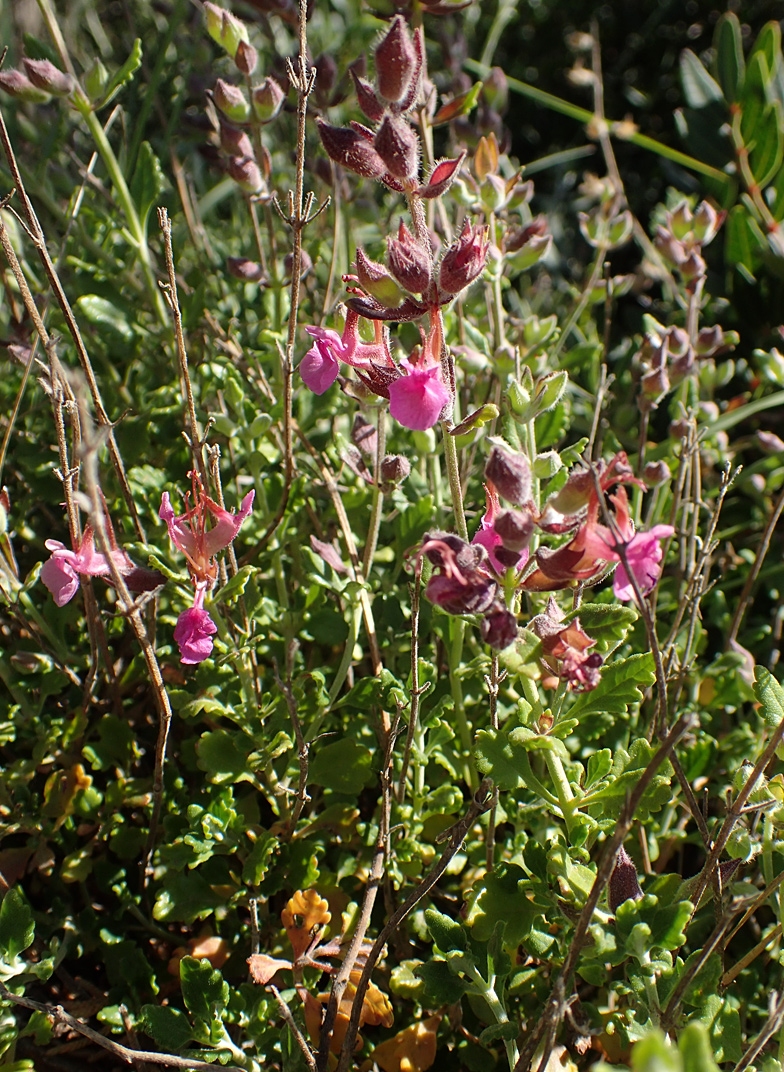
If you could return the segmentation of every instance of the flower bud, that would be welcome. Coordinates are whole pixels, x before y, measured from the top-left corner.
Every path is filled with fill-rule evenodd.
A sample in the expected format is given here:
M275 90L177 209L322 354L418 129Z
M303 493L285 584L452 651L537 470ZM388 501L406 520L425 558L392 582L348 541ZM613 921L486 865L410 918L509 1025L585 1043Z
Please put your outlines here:
M501 539L504 548L511 551L518 553L525 549L529 544L533 531L534 523L530 513L516 510L503 510L498 514L493 525L495 531Z
M374 146L389 172L396 178L403 180L411 180L416 178L418 172L420 145L418 136L412 126L402 117L386 115L375 137Z
M457 294L464 289L480 275L486 265L488 246L488 230L486 226L474 227L467 220L457 241L447 252L440 265L439 284L441 290L451 295Z
M357 413L354 418L351 434L352 443L365 455L369 457L375 456L377 449L377 430L375 426L364 418L361 414Z
M71 94L75 85L75 81L71 75L61 71L48 60L36 60L25 58L23 62L30 82L39 89L57 97L65 97Z
M512 451L502 440L491 440L492 449L485 468L485 478L494 485L500 497L515 505L521 506L531 499L531 473L529 461L522 453Z
M628 899L640 900L643 895L639 882L635 866L625 849L621 846L618 851L614 867L608 883L608 902L611 912L615 913L621 904Z
M312 269L313 265L311 257L305 249L301 249L300 254L300 279L304 278ZM284 274L286 279L290 279L293 261L293 254L287 253L284 258Z
M396 308L403 301L403 293L384 265L369 259L359 246L356 252L356 267L358 280L363 289L388 308Z
M427 599L451 614L482 614L493 605L498 591L498 583L484 573L476 571L464 577L450 575L433 575L428 584L425 593Z
M256 49L251 45L245 41L241 41L237 49L234 59L235 64L241 73L248 76L253 74L256 68L258 61L258 54Z
M418 75L419 59L404 19L401 15L396 15L388 32L376 48L375 55L377 89L380 96L390 103L400 103L410 91L412 80Z
M482 636L485 642L496 650L502 650L514 643L518 636L518 626L516 616L506 608L500 605L494 605L482 620L481 627Z
M267 123L273 120L279 113L285 100L286 95L279 83L269 75L262 84L253 88L251 94L251 101L254 115L260 123Z
M415 294L421 294L429 287L431 278L431 257L429 252L401 221L397 238L388 237L387 244L389 269L404 289Z
M322 120L317 118L318 129L324 149L332 160L349 170L363 177L380 179L388 169L373 145L372 141L354 129L331 126Z
M380 472L382 484L382 490L388 493L405 480L410 473L411 467L409 460L404 455L387 455L381 463Z
M14 98L34 103L42 103L49 100L49 94L35 86L24 73L16 69L0 72L0 88Z
M242 124L248 121L250 117L250 106L242 90L238 87L226 82L222 79L218 79L213 90L213 98L217 107L227 118L233 122Z
M205 0L204 7L208 35L230 55L234 58L241 43L248 43L248 31L244 24L232 14L226 10L219 7L209 0Z
M384 106L378 99L371 85L364 79L359 76L353 67L350 72L354 83L359 105L366 118L373 122L379 122L384 114Z
M643 480L648 487L654 487L664 482L669 479L671 475L669 467L664 460L647 462L643 470Z
M695 238L700 244L705 245L709 244L717 233L724 219L725 213L718 211L706 201L702 201L698 206L693 216L693 230Z
M229 257L227 260L227 268L230 274L239 280L245 282L260 282L264 277L264 273L261 265L254 261L243 258L235 257Z
M237 182L243 191L251 195L261 193L265 187L264 179L255 159L246 157L230 157L227 170L232 179Z
M109 72L97 56L83 76L83 85L89 99L93 102L99 101L103 96L109 81Z
M759 430L756 434L757 441L761 449L767 453L772 454L778 454L784 457L784 442L779 436L772 432L768 431Z
M254 157L253 147L249 137L246 133L232 126L219 117L219 137L220 147L228 156L249 157Z

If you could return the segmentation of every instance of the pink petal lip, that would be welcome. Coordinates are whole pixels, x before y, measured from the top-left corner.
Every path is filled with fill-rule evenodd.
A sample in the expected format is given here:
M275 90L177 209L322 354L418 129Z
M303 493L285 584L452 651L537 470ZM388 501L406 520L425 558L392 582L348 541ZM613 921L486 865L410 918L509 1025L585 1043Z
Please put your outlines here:
M451 394L448 388L440 379L440 370L436 367L421 369L409 366L412 370L389 385L390 414L403 426L413 430L425 430L433 426L438 420L443 409L451 400Z

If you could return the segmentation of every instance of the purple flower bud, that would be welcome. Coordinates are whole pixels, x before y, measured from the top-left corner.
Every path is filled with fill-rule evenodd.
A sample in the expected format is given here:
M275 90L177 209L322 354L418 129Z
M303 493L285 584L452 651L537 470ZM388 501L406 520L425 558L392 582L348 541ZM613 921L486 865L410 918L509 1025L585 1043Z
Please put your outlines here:
M352 443L365 455L369 457L375 456L377 449L377 431L375 426L364 418L361 414L357 413L354 418L351 434Z
M255 160L247 157L230 157L227 170L232 179L237 182L243 191L252 195L263 191L265 184L260 170Z
M411 466L409 460L403 455L385 455L385 457L381 463L380 472L382 483L382 489L391 491L396 486L397 486L410 475Z
M693 216L693 229L695 237L701 245L709 244L715 236L724 221L726 213L717 211L709 202L702 201L698 206Z
M69 74L62 72L48 60L36 60L25 58L23 62L30 82L39 89L58 97L65 97L71 94L75 85L73 77Z
M640 900L643 895L639 882L635 866L625 849L621 846L618 851L614 867L608 883L608 902L611 912L615 913L620 905L628 899Z
M311 257L305 249L300 250L300 278L304 278L307 273L312 270L313 265ZM290 279L293 261L293 257L291 253L287 253L284 258L284 271L286 279Z
M506 510L500 512L496 518L493 526L496 533L500 536L504 548L517 554L525 549L530 541L534 526L533 518L528 511Z
M645 466L643 472L643 480L648 487L653 487L658 485L669 479L671 475L669 467L664 460L648 462Z
M356 262L357 277L362 288L387 308L397 308L403 299L403 293L384 265L369 259L359 246L356 252Z
M440 289L450 295L459 293L481 274L486 264L488 247L487 226L474 227L467 220L457 241L447 252L441 263L439 281Z
M516 641L518 636L518 627L517 620L514 614L500 604L495 604L486 615L481 622L481 633L484 640L488 645L497 650L502 650L508 647Z
M253 88L251 95L251 101L254 114L260 123L267 123L273 120L281 110L286 94L276 80L268 76L261 85Z
M531 499L531 471L529 461L523 454L513 451L502 442L495 440L485 468L485 478L493 484L501 498L515 505L522 506Z
M49 94L35 86L25 74L17 69L0 72L0 88L14 98L34 103L42 103L49 100Z
M384 114L384 106L378 99L371 85L364 79L359 76L352 67L351 72L354 83L359 105L366 118L373 122L379 122Z
M374 143L376 150L392 176L403 181L409 181L416 178L418 171L420 147L419 139L413 127L402 117L386 115L375 137Z
M229 257L227 260L227 268L230 274L239 280L245 282L259 282L264 279L264 273L261 265L254 261L243 258L235 257Z
M419 65L419 58L403 17L399 15L394 19L388 32L376 48L375 55L377 88L380 96L390 103L399 103L409 94L412 80L418 75Z
M241 41L238 46L234 59L235 64L241 73L248 76L253 74L256 68L258 61L258 54L256 49L251 45L245 41Z
M372 141L354 129L332 126L317 118L318 129L324 149L332 160L349 170L364 177L380 179L387 170L387 167L374 147Z
M248 134L232 126L219 116L219 137L221 149L230 156L253 158L254 153L252 144Z
M390 236L387 240L388 262L390 270L402 287L411 293L420 294L429 289L431 278L431 256L428 250L415 238L401 220L397 239Z
M468 575L460 578L453 575L434 575L429 581L425 593L427 599L451 614L483 614L493 605L498 591L498 584L486 574L475 571Z
M213 98L216 105L227 118L233 122L242 124L248 121L250 117L250 105L239 87L227 82L222 79L218 79L213 90Z

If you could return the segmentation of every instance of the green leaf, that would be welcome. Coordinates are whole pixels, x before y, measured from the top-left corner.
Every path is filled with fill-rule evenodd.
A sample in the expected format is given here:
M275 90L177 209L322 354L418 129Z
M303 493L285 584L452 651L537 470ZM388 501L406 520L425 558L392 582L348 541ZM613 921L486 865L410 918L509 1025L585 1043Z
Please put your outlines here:
M343 739L324 745L316 745L309 766L309 780L313 783L335 791L357 797L363 788L372 783L375 777L373 766L373 755L369 749L350 738Z
M714 41L715 57L715 71L725 99L730 105L737 100L745 75L745 68L740 23L735 12L726 12L717 23Z
M257 567L251 565L247 565L240 568L236 574L221 588L217 591L213 597L213 603L222 602L230 604L236 601L245 591L247 584L250 579L257 571Z
M581 803L586 807L601 804L603 814L608 815L621 806L627 795L633 791L655 752L654 748L643 737L632 741L628 754L622 747L616 750L613 761L613 766L607 777L607 784L586 794ZM671 765L665 760L651 780L640 802L636 815L641 819L650 813L658 811L670 801L672 795L670 784L673 773Z
M222 1016L229 999L229 987L218 970L212 968L208 960L185 956L180 963L180 977L183 1000L190 1013L198 1020L207 1025Z
M445 954L455 950L463 952L467 947L467 938L463 926L453 920L448 916L433 908L425 910L425 920L429 931L439 952Z
M149 213L165 186L166 182L160 162L148 142L144 140L141 144L134 173L129 186L132 197L136 205L140 221L145 228Z
M760 253L763 245L744 205L738 203L729 211L726 226L726 242L725 251L728 262L739 270L747 281L753 282L760 263Z
M142 45L141 40L137 38L134 42L131 52L124 64L116 71L107 84L105 95L98 107L102 107L109 103L116 93L131 80L134 74L141 64L142 56Z
M772 99L769 88L771 79L771 73L763 53L758 51L749 61L742 94L738 104L740 111L740 119L739 130L742 143L749 148L756 141L758 124L764 111Z
M230 731L219 729L203 733L196 745L197 761L200 769L208 773L212 782L217 785L234 784L243 781L254 781L253 768L262 764L249 762L254 747L252 739L241 731Z
M627 633L638 617L636 610L632 607L617 603L583 603L580 607L568 613L563 620L565 625L578 617L582 627L587 634L598 643L591 650L604 656L614 650L625 638Z
M689 1020L689 1025L698 1025L708 1032L710 1049L715 1059L722 1062L736 1062L740 1059L742 1051L741 1042L742 1038L739 1012L736 1001L732 1001L729 996L714 992L708 995L705 1004L695 1016Z
M620 715L625 715L630 705L637 704L642 701L642 690L654 683L655 677L652 653L646 652L617 661L603 667L599 684L595 689L581 694L566 712L569 718L579 719L582 733L587 740L594 740Z
M193 1033L191 1025L186 1015L179 1010L170 1007L147 1005L142 1006L141 1013L142 1019L141 1024L142 1030L152 1038L156 1044L168 1052L181 1050L193 1040Z
M7 891L0 907L0 957L12 963L26 949L31 945L34 939L35 929L32 912L21 890L14 886Z
M78 298L76 304L80 312L105 340L107 344L121 344L128 347L136 337L136 329L129 316L129 312L103 297L93 294L85 294Z
M475 899L466 920L474 936L481 941L489 940L499 922L506 923L504 938L509 947L517 947L530 932L536 915L546 906L535 904L528 896L531 884L524 870L517 864L502 862L490 873L479 879L471 894Z
M682 85L687 102L691 108L698 109L705 107L713 101L722 101L723 97L721 86L714 80L693 51L687 49L682 51L680 59L680 72Z
M692 1021L685 1026L678 1041L678 1046L683 1062L683 1072L719 1072L719 1067L715 1062L708 1033L703 1025Z
M771 732L776 732L784 718L784 688L766 668L761 666L755 666L755 675L754 692L761 706L761 713ZM776 752L780 759L784 749L784 742L778 746Z
M468 986L459 978L452 971L444 960L437 959L420 965L414 969L414 974L423 980L428 1000L427 1004L432 1007L445 1006L456 1004L468 990Z
M159 892L153 910L153 918L160 922L178 922L193 923L196 919L208 917L217 907L225 905L225 897L215 892L202 876L197 871L178 872L170 869L165 878L163 887Z
M505 790L514 790L527 784L525 779L529 769L527 753L534 751L551 751L564 760L570 758L566 746L556 737L538 734L526 727L514 727L510 729L506 727L500 730L482 730L477 734L475 749L478 768L483 775L491 775L497 786Z

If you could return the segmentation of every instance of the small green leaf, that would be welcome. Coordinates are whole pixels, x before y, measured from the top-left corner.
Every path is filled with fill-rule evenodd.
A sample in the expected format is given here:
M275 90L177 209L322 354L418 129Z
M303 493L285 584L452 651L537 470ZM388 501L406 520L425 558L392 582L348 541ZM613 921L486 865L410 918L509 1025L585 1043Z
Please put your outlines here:
M0 907L0 956L9 961L13 961L33 943L35 930L32 912L22 892L15 886L7 891Z
M427 1004L433 1007L453 1005L460 1001L468 989L467 985L455 975L444 960L437 959L420 965L414 969L414 975L423 980L426 993L429 1000Z
M680 59L680 67L681 81L686 99L690 107L697 109L702 108L714 101L724 100L721 87L711 76L693 51L687 49L682 51Z
M257 571L257 567L250 565L246 565L241 567L238 571L213 597L213 603L222 602L230 604L234 602L243 594L250 579Z
M625 715L630 705L641 702L643 689L651 685L655 679L653 656L648 652L633 655L603 667L599 684L594 690L581 694L566 712L570 718L579 719L583 734L590 740L596 739L614 720L618 715Z
M159 160L148 142L144 140L141 144L134 173L129 186L132 197L136 205L140 221L145 227L149 212L158 198L165 185L165 177Z
M311 782L340 793L356 796L374 780L373 757L371 751L351 738L344 738L327 744L316 745L309 765L309 778Z
M714 41L715 55L715 71L726 101L731 104L737 100L745 75L745 69L740 22L735 12L726 12L717 23Z
M105 94L98 107L102 107L109 103L116 93L131 80L134 74L141 64L142 56L142 46L141 39L136 38L134 42L131 52L124 64L116 71L107 84Z
M739 129L741 142L750 148L757 138L757 130L762 114L771 102L772 98L769 87L772 76L763 52L757 52L749 61L742 94L738 104L740 111L740 123L732 128Z
M183 999L190 1013L198 1020L208 1025L214 1020L220 1019L229 999L229 987L218 970L213 968L207 960L186 956L180 961L180 976Z
M433 908L425 910L425 920L429 931L439 952L445 954L456 950L465 951L467 947L467 938L463 926L453 920L448 916Z
M678 1046L683 1062L683 1072L719 1072L719 1067L714 1060L714 1056L707 1031L703 1025L692 1021L685 1026L678 1041Z
M167 1051L179 1051L193 1041L193 1033L191 1025L186 1015L179 1010L164 1006L148 1005L143 1006L141 1010L142 1020L141 1027L157 1044Z
M117 344L130 345L136 337L136 330L129 317L128 311L123 309L107 299L94 294L86 294L77 298L76 306L85 318L105 339L108 344Z
M633 607L616 603L583 603L580 607L566 614L563 625L579 618L581 626L586 633L598 643L591 649L605 656L616 648L624 640L629 629L637 619L638 615Z

